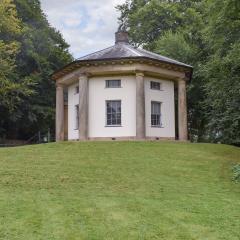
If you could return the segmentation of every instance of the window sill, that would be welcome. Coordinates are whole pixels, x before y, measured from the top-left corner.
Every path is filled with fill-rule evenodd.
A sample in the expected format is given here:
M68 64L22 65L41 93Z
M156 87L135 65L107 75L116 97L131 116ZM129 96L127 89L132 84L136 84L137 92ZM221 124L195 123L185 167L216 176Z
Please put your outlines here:
M121 125L105 125L105 127L124 127Z
M164 126L153 126L152 124L151 128L164 128Z
M150 88L150 90L159 91L165 91L162 89L154 89Z
M115 89L122 88L124 87L105 87L105 89Z

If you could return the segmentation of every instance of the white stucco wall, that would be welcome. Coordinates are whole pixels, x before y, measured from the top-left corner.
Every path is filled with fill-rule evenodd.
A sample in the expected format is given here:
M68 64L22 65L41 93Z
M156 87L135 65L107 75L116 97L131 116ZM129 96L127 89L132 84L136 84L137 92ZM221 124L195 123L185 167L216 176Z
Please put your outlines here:
M164 80L152 78L147 77L146 79L145 77L145 94L146 128L146 136L149 137L161 137L174 138L175 136L175 119L174 96L174 83L171 81ZM155 127L151 127L151 101L154 101L161 102L162 126L161 128ZM161 83L161 90L152 90L150 87L150 82L152 81L156 81Z
M75 104L76 106L79 102L79 94L76 94L75 91L76 86L78 86L78 83L77 83L68 87L68 140L74 140L79 138L79 134L78 129L74 129L76 128L76 123L75 108Z
M89 79L89 120L88 129L90 138L107 137L136 137L136 81L134 76L123 76L121 77L95 77ZM146 118L146 137L160 137L175 138L175 124L174 101L174 83L171 81L164 80L147 77L145 77L145 96ZM75 89L78 84L78 82L68 87L68 139L71 140L78 139L79 134L75 127L76 116L75 115L75 105L77 105L79 101L79 94L75 94ZM106 100L121 100L122 112L122 127L106 127ZM151 101L157 101L162 103L162 122L163 126L161 128L151 127ZM121 79L121 88L105 88L105 80L110 80L113 79ZM150 80L155 81L159 81L161 84L161 91L150 89Z
M89 82L89 138L104 137L130 137L136 135L136 93L135 76L126 76L124 77L101 77L91 78ZM105 105L107 100L121 100L122 122L122 127L106 127L106 109ZM121 88L105 88L105 80L109 80L111 79L121 79Z

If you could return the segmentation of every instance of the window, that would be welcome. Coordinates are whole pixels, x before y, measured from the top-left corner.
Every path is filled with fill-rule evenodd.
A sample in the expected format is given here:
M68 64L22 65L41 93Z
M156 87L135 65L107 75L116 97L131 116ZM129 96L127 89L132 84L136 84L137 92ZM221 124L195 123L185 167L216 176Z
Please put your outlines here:
M75 128L76 130L79 129L79 105L75 105Z
M150 88L154 90L161 90L161 83L159 82L151 81L150 84Z
M106 101L106 125L109 126L120 126L121 124L121 101L119 100L115 100L111 101Z
M75 94L78 94L79 92L79 86L76 86L75 89Z
M120 88L121 86L121 80L106 80L106 88Z
M161 127L161 104L160 102L156 102L152 101L151 104L151 125L154 127Z

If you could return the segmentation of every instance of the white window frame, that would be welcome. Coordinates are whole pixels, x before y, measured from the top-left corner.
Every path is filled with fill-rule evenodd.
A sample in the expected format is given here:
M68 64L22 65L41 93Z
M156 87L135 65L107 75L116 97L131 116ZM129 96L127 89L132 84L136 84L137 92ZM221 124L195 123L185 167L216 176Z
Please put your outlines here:
M151 101L151 127L160 128L162 128L162 102L156 101ZM153 104L158 104L159 106L159 111L157 111L153 112L153 108L154 108ZM152 115L155 115L155 118L153 121L153 118L154 116ZM156 123L153 124L153 122L154 120Z
M108 127L121 127L122 125L122 101L118 99L116 100L106 100L105 103L106 114L105 115L106 120L105 121L105 126ZM115 102L119 102L120 104L120 111L115 113L116 114L120 114L120 123L118 124L113 124L112 121L109 125L108 119L108 115L113 114L114 113L108 113L108 103L112 103Z
M105 88L121 88L121 79L108 79L110 80L105 80ZM114 86L114 85L111 86L110 82L116 82L120 83Z
M161 82L155 81L150 81L150 89L153 90L161 91L162 90L162 86ZM160 87L158 87L154 86L156 87L153 86L154 84Z

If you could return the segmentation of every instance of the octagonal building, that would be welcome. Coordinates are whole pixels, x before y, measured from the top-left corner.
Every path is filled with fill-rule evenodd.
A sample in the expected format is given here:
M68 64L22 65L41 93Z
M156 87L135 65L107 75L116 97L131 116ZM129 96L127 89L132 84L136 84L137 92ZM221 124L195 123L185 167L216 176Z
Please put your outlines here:
M129 139L178 139L184 141L188 139L187 124L186 85L192 74L192 66L180 62L142 49L136 48L129 44L128 33L124 31L118 31L115 35L115 45L97 52L85 56L78 59L55 72L52 77L56 82L56 141L71 140L87 140L108 139L112 140ZM68 93L67 101L65 102L64 91Z

